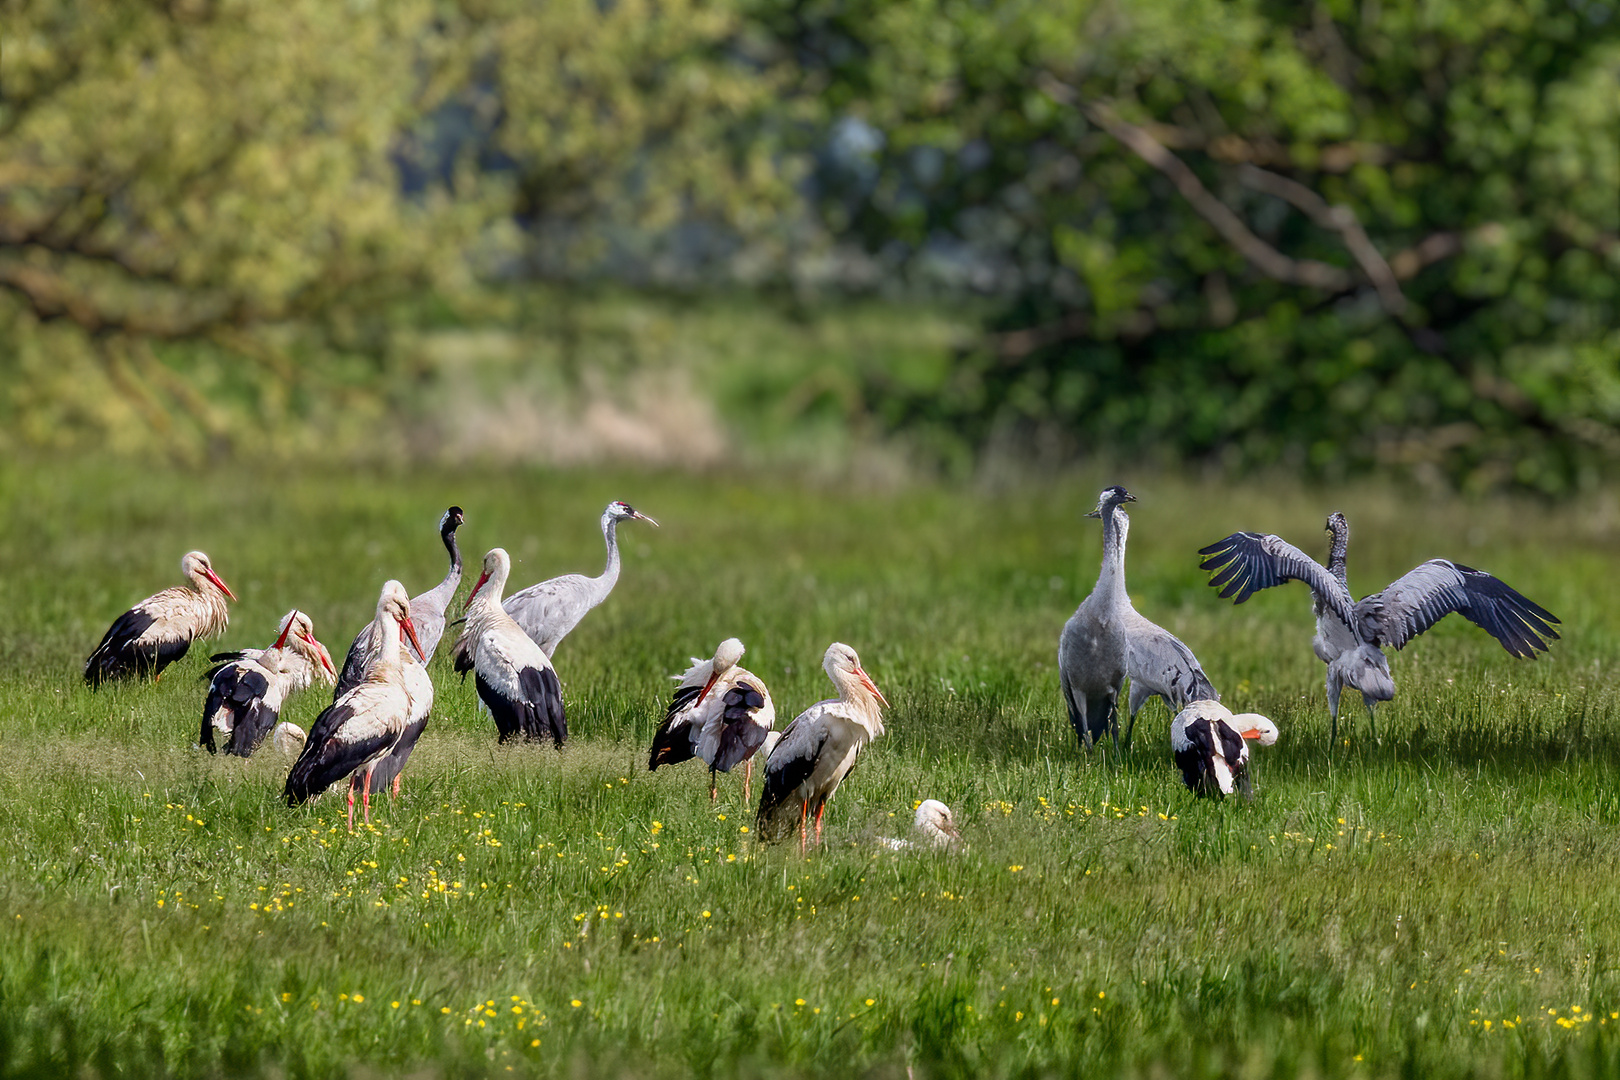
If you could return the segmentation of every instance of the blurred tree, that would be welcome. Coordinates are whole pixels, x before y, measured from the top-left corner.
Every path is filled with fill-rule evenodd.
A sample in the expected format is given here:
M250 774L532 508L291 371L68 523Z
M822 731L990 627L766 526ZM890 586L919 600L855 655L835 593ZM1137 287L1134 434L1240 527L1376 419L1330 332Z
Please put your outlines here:
M1556 492L1590 480L1620 460L1620 132L1620 8L1612 1L1323 0L1302 4L1241 0L932 0L899 6L875 0L759 0L758 17L798 58L832 144L847 148L817 175L825 220L900 266L951 265L1006 301L986 341L936 385L906 390L874 368L867 377L868 408L949 453L1054 435L1069 451L1214 457L1234 465L1277 463L1333 474L1382 461L1471 488L1515 484Z

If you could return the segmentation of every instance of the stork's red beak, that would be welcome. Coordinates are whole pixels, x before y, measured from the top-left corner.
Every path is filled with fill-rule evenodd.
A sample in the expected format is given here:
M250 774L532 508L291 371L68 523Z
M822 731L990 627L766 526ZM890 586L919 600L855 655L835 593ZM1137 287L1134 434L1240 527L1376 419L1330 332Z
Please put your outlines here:
M465 614L474 598L482 587L487 582L489 575L488 571L484 571L481 575L470 592L463 606L463 614Z
M888 707L889 704L884 696L878 689L862 667L855 667L855 673L862 685L880 701L884 707Z
M418 656L426 657L426 652L422 647L415 631L413 621L407 616L400 620L401 627L409 638L416 651Z
M693 703L694 707L698 704L702 702L718 679L720 674L719 672L713 672L705 684L702 690Z
M288 636L292 629L293 622L290 618L287 624L278 637L272 647L274 649L279 649L283 647Z
M227 595L232 601L236 601L237 597L223 581L210 567L204 567L202 571L206 578Z

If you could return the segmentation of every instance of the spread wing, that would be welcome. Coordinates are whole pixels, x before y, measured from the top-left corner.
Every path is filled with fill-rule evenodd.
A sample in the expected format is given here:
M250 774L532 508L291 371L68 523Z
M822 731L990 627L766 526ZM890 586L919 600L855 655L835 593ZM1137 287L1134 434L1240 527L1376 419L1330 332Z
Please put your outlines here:
M1200 569L1215 572L1208 584L1219 589L1220 596L1241 604L1257 591L1295 580L1303 582L1348 625L1353 625L1352 600L1346 588L1329 571L1296 547L1272 534L1238 532L1200 549Z
M1509 653L1522 658L1532 657L1560 636L1554 626L1561 622L1551 613L1490 574L1442 558L1423 563L1381 591L1363 599L1354 607L1365 638L1377 644L1399 648L1450 613L1457 612L1492 635Z

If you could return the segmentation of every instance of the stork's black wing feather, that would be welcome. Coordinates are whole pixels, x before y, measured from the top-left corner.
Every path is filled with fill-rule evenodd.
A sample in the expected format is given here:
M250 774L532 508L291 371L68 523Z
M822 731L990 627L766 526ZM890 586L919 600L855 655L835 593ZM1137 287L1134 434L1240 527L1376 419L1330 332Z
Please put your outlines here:
M762 791L755 822L763 840L778 840L790 832L795 819L792 814L779 812L791 808L791 794L813 773L817 759L828 737L825 726L796 719L787 728L765 764Z
M769 730L750 721L753 713L765 705L764 695L753 685L740 681L722 697L722 712L723 726L714 766L717 771L728 772L738 764L749 759L763 745Z

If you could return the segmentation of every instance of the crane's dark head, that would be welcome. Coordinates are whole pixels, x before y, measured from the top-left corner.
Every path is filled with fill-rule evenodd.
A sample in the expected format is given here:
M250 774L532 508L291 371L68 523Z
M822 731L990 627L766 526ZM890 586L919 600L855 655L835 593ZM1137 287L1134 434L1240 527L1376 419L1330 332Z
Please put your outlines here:
M1100 518L1104 516L1114 507L1124 503L1136 501L1135 497L1120 485L1114 485L1101 491L1097 507L1085 516Z
M659 522L636 510L628 504L622 501L616 501L609 504L604 514L606 518L616 521L628 520L632 519L645 521L657 527Z
M447 535L455 532L464 522L464 515L462 509L458 506L450 506L441 519L440 526L441 535Z

